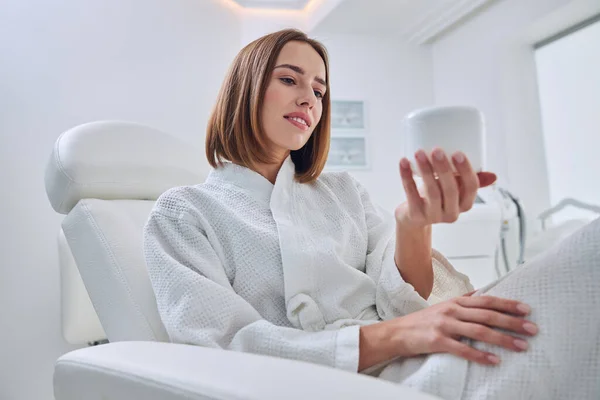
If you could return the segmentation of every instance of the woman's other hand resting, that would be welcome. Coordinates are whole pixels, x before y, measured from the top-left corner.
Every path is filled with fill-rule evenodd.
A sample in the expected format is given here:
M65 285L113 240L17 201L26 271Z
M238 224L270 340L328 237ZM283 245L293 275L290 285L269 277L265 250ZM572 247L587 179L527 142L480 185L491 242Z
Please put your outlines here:
M360 350L359 371L396 358L406 358L424 354L441 353L449 353L471 361L487 365L499 364L500 360L496 355L480 351L462 342L460 338L466 338L499 346L514 351L525 351L528 346L527 341L493 329L498 328L513 333L530 336L537 334L538 326L523 318L531 312L528 306L517 301L488 296L479 296L473 297L466 295L446 301L411 314L360 328Z

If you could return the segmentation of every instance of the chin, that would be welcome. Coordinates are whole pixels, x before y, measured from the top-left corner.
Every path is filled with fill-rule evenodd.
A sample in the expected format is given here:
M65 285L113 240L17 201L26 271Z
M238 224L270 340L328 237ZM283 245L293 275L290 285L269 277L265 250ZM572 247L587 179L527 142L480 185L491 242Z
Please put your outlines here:
M296 151L302 148L307 142L310 137L310 134L293 134L283 143L280 145L290 151Z

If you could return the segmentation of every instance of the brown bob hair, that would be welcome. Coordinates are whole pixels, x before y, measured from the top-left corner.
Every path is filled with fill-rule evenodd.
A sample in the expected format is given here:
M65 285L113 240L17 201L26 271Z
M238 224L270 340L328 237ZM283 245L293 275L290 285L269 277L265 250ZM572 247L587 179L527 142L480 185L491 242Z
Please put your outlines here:
M221 88L214 108L208 122L206 140L206 154L209 164L215 169L226 160L254 169L257 163L272 163L277 162L267 152L266 138L261 118L261 108L268 84L278 56L283 47L290 41L297 41L309 44L321 57L325 65L327 88L322 100L323 109L321 119L307 142L301 149L291 152L291 157L295 165L297 181L304 183L311 182L318 178L325 165L329 151L330 133L330 110L329 63L326 48L318 41L308 38L305 33L294 29L286 29L262 37L245 46L238 54L231 65Z

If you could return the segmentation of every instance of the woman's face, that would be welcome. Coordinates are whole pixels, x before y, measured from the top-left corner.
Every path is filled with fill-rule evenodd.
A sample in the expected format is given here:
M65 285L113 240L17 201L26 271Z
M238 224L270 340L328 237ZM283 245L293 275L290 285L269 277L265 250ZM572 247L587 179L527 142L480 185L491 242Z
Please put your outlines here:
M322 100L326 90L326 72L325 65L321 57L308 43L293 41L287 43L282 49L278 57L266 90L261 113L263 128L270 145L270 152L281 160L285 159L291 150L297 150L303 147L320 121L322 113Z

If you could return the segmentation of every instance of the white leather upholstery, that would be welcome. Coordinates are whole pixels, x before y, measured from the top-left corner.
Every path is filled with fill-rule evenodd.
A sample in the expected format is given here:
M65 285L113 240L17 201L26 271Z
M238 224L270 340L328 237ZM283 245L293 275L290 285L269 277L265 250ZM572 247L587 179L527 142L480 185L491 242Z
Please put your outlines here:
M61 317L62 332L65 339L68 343L83 345L104 340L106 335L98 318L83 282L67 241L61 228L58 237L58 253L60 269Z
M153 291L149 280L143 255L142 240L143 227L155 201L85 199L79 201L63 221L62 227L88 292L109 340L110 341L137 340L168 340L167 334L158 314Z
M117 199L156 199L159 195L171 187L202 182L205 177L204 153L158 130L135 123L115 121L99 121L80 125L65 132L57 140L47 166L45 177L46 190L51 204L58 213L67 214L80 199L95 198L110 200Z
M114 343L76 351L61 357L56 364L54 379L55 399L60 400L130 400L134 399L155 400L311 400L315 399L344 400L388 399L393 400L433 400L437 398L386 381L321 366L282 359L186 345L145 342L128 342L124 343Z
M83 344L108 339L112 341L134 339L160 340L167 337L157 314L153 295L147 276L141 248L142 229L154 201L163 192L171 187L202 182L209 170L204 166L202 152L158 130L135 123L114 121L98 121L75 127L65 132L57 139L46 169L45 182L48 197L55 211L67 214L58 238L61 291L63 337L70 343ZM102 325L96 314L101 314Z

